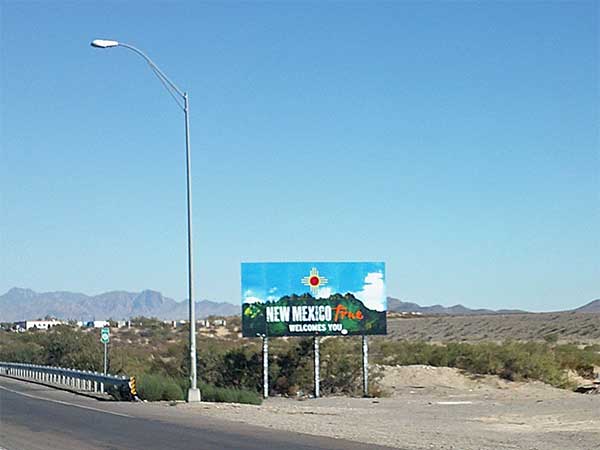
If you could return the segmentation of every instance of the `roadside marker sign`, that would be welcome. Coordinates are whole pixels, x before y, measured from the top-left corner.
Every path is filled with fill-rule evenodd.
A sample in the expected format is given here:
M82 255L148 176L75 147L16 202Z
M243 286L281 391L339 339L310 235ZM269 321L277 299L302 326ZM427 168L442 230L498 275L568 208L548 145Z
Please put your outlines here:
M109 342L109 336L110 332L108 327L104 327L101 331L101 337L100 339L101 343L106 344Z

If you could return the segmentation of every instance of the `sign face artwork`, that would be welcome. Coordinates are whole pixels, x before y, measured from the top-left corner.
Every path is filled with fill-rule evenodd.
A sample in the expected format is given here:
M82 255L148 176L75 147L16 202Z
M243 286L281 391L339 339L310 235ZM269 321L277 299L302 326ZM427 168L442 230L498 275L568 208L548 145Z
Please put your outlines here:
M105 327L101 329L101 340L100 338L101 343L105 344L109 342L109 328Z
M310 336L381 335L386 334L386 318L387 302L385 290L385 264L380 262L295 262L291 263L242 263L242 331L244 337L271 336Z

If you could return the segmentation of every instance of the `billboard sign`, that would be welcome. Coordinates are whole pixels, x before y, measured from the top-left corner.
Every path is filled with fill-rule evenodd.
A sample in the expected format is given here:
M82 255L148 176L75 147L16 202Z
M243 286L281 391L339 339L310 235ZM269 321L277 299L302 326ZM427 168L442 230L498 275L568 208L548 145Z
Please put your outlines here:
M386 334L386 318L387 302L385 290L385 265L381 262L301 262L283 263L242 263L242 331L244 337L271 336L318 336L377 335Z

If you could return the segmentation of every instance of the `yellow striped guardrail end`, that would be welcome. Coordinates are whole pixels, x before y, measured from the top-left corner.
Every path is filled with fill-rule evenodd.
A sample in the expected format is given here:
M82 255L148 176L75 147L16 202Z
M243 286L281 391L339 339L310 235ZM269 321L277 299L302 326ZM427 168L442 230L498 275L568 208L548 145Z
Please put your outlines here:
M137 397L136 382L135 376L131 376L129 382L129 384L130 392L133 397Z

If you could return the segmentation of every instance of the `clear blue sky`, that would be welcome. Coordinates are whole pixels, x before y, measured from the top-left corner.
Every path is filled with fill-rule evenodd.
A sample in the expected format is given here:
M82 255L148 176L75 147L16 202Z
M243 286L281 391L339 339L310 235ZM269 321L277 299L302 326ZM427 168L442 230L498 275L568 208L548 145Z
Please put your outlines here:
M109 290L152 288L178 300L186 298L185 187L183 115L141 59L124 48L100 50L88 46L93 38L113 38L143 48L175 82L190 93L197 297L239 303L241 261L386 261L387 294L416 303L547 310L575 307L600 296L599 69L598 2L274 2L33 2L0 0L1 22L0 293L16 285L40 291L70 290L93 294Z

